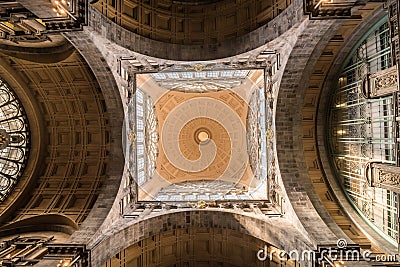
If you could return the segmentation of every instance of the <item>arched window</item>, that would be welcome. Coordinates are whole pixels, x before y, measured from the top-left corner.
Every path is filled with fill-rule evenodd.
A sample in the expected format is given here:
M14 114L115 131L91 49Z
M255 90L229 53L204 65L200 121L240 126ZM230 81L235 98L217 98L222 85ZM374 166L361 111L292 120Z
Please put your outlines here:
M137 173L137 181L138 185L142 185L153 176L156 166L156 162L158 154L158 124L153 101L150 96L138 89L136 92L136 131L137 137L136 141Z
M7 197L22 174L28 158L29 138L29 129L28 122L21 104L16 95L6 83L0 79L0 203Z
M266 125L265 100L264 87L254 91L249 103L249 109L247 117L247 145L250 165L252 169L254 176L257 180L263 180L262 182L267 182L264 181L267 176L266 172L267 158L266 154L267 146L265 137L266 129Z
M330 150L334 168L346 194L359 212L370 224L395 241L398 237L397 210L398 194L392 191L373 186L366 172L367 165L374 162L396 166L396 160L395 151L396 147L394 117L394 93L388 92L381 89L383 93L373 91L376 83L372 78L381 75L385 75L392 69L391 62L389 31L386 20L382 20L362 39L349 56L342 72L339 77L336 90L333 90L332 103L330 110Z

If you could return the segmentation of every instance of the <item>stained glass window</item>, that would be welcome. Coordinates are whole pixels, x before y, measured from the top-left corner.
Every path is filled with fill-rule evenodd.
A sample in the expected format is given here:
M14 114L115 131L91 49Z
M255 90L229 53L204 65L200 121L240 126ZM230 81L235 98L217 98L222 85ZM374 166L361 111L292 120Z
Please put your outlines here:
M11 89L4 81L0 80L0 202L2 202L9 194L21 176L27 161L29 149L29 128L27 119L21 103L15 94Z

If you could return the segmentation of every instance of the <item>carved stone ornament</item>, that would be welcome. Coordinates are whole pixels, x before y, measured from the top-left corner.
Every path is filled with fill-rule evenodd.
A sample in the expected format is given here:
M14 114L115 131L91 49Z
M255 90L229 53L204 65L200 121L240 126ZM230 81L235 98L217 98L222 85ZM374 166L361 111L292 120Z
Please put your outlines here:
M396 186L400 186L400 174L398 173L391 173L385 172L381 170L380 173L377 183L379 184L383 184Z
M400 167L388 164L378 163L370 163L369 167L367 167L367 178L369 178L371 182L371 186L376 187L382 188L396 192L400 193Z
M368 95L369 98L378 97L385 95L387 95L397 91L398 90L397 85L397 68L398 67L394 66L393 67L380 71L371 75L369 85L370 83L370 87Z

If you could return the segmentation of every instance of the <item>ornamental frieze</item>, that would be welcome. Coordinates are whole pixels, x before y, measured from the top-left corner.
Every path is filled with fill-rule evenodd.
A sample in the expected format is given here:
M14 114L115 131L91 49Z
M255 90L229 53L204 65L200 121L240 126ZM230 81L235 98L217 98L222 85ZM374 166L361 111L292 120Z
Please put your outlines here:
M397 174L393 173L389 173L384 171L380 171L377 183L380 184L396 186L400 186L400 175L398 172Z
M376 187L382 188L396 192L400 193L400 167L388 164L378 163L370 163L366 169L366 175L369 181L371 186Z
M396 65L392 67L378 72L371 75L370 74L369 81L368 91L367 94L368 98L371 98L378 97L390 94L397 91L397 69Z

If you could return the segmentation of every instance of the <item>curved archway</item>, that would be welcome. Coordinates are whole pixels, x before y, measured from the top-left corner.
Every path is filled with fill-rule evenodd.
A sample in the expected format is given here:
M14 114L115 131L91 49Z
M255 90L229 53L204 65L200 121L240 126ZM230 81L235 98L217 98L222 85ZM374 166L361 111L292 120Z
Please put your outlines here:
M83 222L92 208L105 178L105 168L108 162L109 136L108 114L104 102L104 97L89 67L74 48L67 58L56 63L58 64L29 61L0 53L1 73L6 81L15 88L27 112L28 119L31 125L32 141L31 156L25 171L27 177L19 183L20 185L6 202L2 203L2 222L14 222L34 216L56 212L68 216L78 224ZM45 164L40 163L45 159Z
M110 70L101 53L93 43L90 37L87 33L77 32L64 33L64 35L77 50L87 63L99 85L101 93L104 97L104 102L102 102L102 108L108 113L107 122L110 130L107 134L109 144L114 145L106 152L110 159L106 168L102 171L107 178L102 183L102 190L95 202L92 203L93 207L86 220L79 229L70 239L77 243L84 243L89 242L84 237L92 235L98 230L103 223L107 224L107 219L113 220L113 218L107 218L109 212L118 205L118 201L114 201L117 197L119 187L124 176L124 158L122 144L122 136L124 113L121 97L115 80ZM113 212L111 217L115 215Z
M124 263L128 266L195 266L212 267L273 266L302 266L295 260L291 259L277 248L261 240L250 235L233 230L218 228L193 227L186 229L179 229L169 230L159 234L155 234L148 238L142 240L137 243L122 250L101 266L114 267Z
M354 226L353 228L357 228L361 233L357 235L365 235L369 240L378 245L379 248L387 252L391 253L396 251L395 246L386 240L370 227L366 221L359 216L345 195L342 188L339 184L336 178L336 174L332 168L329 154L327 147L329 143L327 138L329 129L327 118L328 108L330 99L329 96L332 92L332 88L336 88L339 77L339 73L342 71L344 63L349 54L366 33L376 25L385 15L382 10L378 10L370 16L359 27L355 29L354 33L347 39L334 60L329 71L326 75L325 81L322 87L321 94L319 98L317 118L317 131L318 153L320 157L324 175L336 198L342 209L343 214L349 218Z
M172 43L164 39L160 40L150 39L145 35L141 35L120 26L113 17L108 18L91 5L90 8L89 25L98 33L109 40L123 47L141 54L161 59L180 60L194 60L198 61L224 58L241 54L255 49L273 40L294 26L305 19L302 10L302 0L294 0L286 9L278 8L282 10L275 14L273 19L267 20L262 20L251 30L238 35L234 34L227 40L222 40L216 43L211 43L197 44L199 43L188 44ZM238 10L234 10L230 13L240 12L244 12L244 8ZM262 1L253 1L252 4L256 4ZM282 6L286 6L286 3L281 2ZM220 31L223 37L224 31ZM149 28L145 24L144 28Z
M132 32L136 33L140 36L161 42L188 45L199 45L218 44L232 40L256 29L272 20L285 10L291 3L291 1L281 0L274 2L267 0L229 1L225 0L213 1L156 1L118 0L112 2L101 0L92 5L105 16L113 22Z
M0 40L0 51L5 54L13 57L33 62L42 63L46 64L60 62L66 59L73 53L74 49L72 45L61 35L53 35L55 34L46 36L46 39L41 42L24 42L16 43L6 40Z
M271 245L275 247L289 251L293 250L304 251L311 248L309 241L293 228L290 223L285 220L279 220L278 224L273 218L259 217L244 213L239 213L214 209L216 210L190 210L178 212L170 212L129 222L114 229L112 235L105 234L102 239L98 240L88 245L92 248L92 262L93 266L100 266L119 252L142 241L157 235L170 232L176 229L188 230L201 228L214 229L218 231L222 229L226 229L231 230L239 235L243 234Z
M73 220L66 216L57 214L44 214L25 219L0 227L0 237L11 236L11 235L27 233L33 232L37 232L52 231L65 233L69 235L73 233L79 227Z

